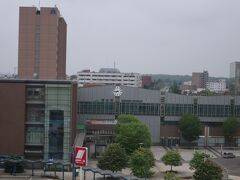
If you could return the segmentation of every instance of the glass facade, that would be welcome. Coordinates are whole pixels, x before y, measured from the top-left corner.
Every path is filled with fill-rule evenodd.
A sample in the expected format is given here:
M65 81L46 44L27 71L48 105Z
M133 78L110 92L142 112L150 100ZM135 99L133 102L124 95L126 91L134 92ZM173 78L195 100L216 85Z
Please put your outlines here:
M43 101L44 99L45 88L42 86L29 86L27 89L27 100L38 100Z
M71 147L70 140L72 131L71 128L72 89L72 84L61 84L55 83L51 84L45 83L28 84L27 86L26 95L26 111L25 134L25 156L31 158L48 160L50 158L62 160L69 162L71 155Z
M122 102L124 103L119 103L119 110L121 114L127 114L146 115L159 115L160 113L160 105L158 104L144 103L132 102L134 103L128 102ZM100 102L94 101L96 102L79 102L78 105L78 113L81 114L115 114L117 104L113 102Z
M28 104L27 107L27 122L32 123L44 123L45 113L44 109L44 105L40 104Z
M166 116L180 116L186 113L193 113L193 105L191 104L166 104L165 109Z
M44 129L43 127L29 126L28 124L26 131L26 144L31 145L43 145L44 143Z
M72 90L71 85L53 84L46 84L45 97L45 121L44 125L45 131L44 135L45 139L44 148L44 159L49 159L51 155L54 159L60 159L66 161L70 161L71 151L70 143L71 133L72 132L71 127L71 94ZM58 143L53 145L54 142Z
M63 137L64 127L63 123L64 117L64 112L60 110L52 110L50 111L49 124L49 152L50 158L58 159L62 159L63 155Z
M224 117L235 116L240 117L240 106L238 105L230 106L232 105L224 105L202 104L161 104L153 103L131 102L120 102L119 104L120 110L119 114L124 114L147 115L160 115L160 106L161 108L161 115L164 114L164 116L180 116L186 113L192 113L197 115L201 117ZM115 108L116 104L113 102L101 102L96 101L92 102L78 102L78 114L115 114Z
M204 105L200 104L199 106L198 104L198 114L199 116L212 117L227 117L231 116L231 110L229 105Z

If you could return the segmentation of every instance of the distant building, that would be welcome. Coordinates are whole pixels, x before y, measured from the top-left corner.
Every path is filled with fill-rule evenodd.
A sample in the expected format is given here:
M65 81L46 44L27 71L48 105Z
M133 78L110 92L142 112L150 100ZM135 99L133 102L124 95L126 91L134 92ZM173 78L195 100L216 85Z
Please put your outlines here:
M220 79L220 80L212 82L207 82L207 89L208 89L212 92L218 93L221 92L225 92L227 90L226 87L226 80L224 79Z
M152 76L148 75L142 75L142 87L149 87L152 83Z
M240 62L233 62L231 63L230 64L230 79L231 81L234 85L234 93L236 94L240 94Z
M67 25L63 17L61 17L60 13L57 7L42 7L39 9L35 7L20 7L19 18L19 35L18 58L18 75L19 79L46 79L50 80L59 79L66 79L66 35Z
M15 74L0 74L0 79L16 79L17 77L17 75Z
M81 86L86 86L105 85L123 85L135 87L141 87L142 85L141 75L138 73L121 73L118 69L114 68L102 68L98 71L100 72L92 72L89 70L84 70L80 72L77 73L78 86L83 87Z
M181 94L190 94L190 93L192 90L192 85L191 81L185 81L187 82L183 82L180 86Z
M192 75L192 87L195 89L202 88L206 88L206 87L208 80L209 76L208 71L204 71L202 72L193 72Z

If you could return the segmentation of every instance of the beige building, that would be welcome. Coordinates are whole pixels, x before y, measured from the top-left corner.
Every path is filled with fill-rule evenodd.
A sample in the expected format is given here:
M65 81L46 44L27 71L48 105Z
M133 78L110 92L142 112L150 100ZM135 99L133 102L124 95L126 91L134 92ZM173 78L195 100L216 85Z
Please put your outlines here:
M20 7L19 14L19 36L18 73L19 79L66 79L66 35L67 25L63 17L61 17L60 13L57 7L42 7L39 9L35 7Z

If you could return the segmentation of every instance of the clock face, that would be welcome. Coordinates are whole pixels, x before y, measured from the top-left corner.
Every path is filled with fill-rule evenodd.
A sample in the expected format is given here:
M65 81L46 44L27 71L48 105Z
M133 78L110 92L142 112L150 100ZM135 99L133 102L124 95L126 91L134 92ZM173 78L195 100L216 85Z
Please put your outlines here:
M121 88L118 86L117 85L113 91L114 96L118 97L121 96L122 92Z

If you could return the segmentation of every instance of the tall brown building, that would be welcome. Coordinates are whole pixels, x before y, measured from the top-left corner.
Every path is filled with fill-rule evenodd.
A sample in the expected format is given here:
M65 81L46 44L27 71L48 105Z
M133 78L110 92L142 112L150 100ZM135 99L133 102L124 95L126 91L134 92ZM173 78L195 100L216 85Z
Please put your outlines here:
M43 7L39 9L35 7L20 7L19 16L19 43L18 66L18 73L19 79L66 79L66 37L67 25L63 17L61 17L60 13L57 7Z
M205 71L201 72L193 72L192 75L192 86L194 89L201 88L206 88L206 85L208 81L209 75L208 76L208 71Z

